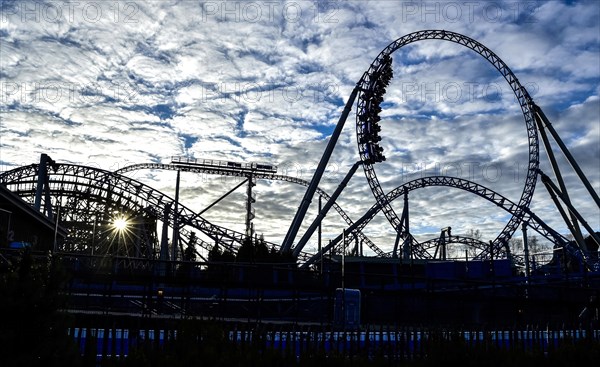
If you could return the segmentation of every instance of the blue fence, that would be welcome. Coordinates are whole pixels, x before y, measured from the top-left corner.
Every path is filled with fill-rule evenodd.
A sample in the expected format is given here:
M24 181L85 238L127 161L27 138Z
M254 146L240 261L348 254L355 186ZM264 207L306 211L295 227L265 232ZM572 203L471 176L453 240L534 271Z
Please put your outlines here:
M573 344L582 340L590 340L600 343L600 330L570 329L557 330L545 329L485 330L465 330L457 331L431 330L412 328L381 328L377 330L349 331L334 331L313 327L304 330L276 329L274 325L257 329L231 328L226 330L224 335L229 342L244 346L268 349L289 353L299 358L305 353L314 353L319 352L350 356L359 355L366 356L383 355L387 358L398 359L414 359L425 355L433 342L460 341L469 346L510 350L539 351L547 353L566 344ZM158 329L152 330L139 330L116 328L109 329L97 328L71 328L68 333L76 340L82 354L96 354L97 358L124 358L135 348L153 348L159 350L178 338L177 330Z

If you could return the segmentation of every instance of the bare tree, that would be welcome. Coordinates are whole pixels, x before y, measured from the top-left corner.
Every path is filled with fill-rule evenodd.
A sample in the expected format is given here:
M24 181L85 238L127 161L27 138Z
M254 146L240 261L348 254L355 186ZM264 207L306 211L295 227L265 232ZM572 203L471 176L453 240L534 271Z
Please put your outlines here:
M466 231L465 237L467 237L472 238L477 240L481 240L482 236L482 235L479 229L474 229L472 228ZM471 246L465 245L464 244L464 248L467 252L467 256L470 258L474 257L482 250Z
M473 238L479 240L481 240L482 235L479 229L474 229L472 228L468 230L467 231L465 235L467 237Z
M529 252L534 254L546 250L546 248L541 244L536 236L528 236L528 244Z
M523 248L523 243L522 239L518 238L511 238L509 241L509 247L512 254L518 254L523 253L524 249Z

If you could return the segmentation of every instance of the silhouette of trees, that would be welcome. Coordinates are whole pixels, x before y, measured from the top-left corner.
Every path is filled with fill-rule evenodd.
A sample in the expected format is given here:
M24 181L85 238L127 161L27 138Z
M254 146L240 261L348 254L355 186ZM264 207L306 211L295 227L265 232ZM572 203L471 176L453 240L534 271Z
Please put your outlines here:
M192 232L187 246L183 251L182 256L183 263L180 264L177 270L178 275L181 277L186 277L193 276L193 273L197 267L194 263L196 260L196 251L195 247L197 243L197 238L195 232Z
M250 237L247 237L243 244L239 248L235 262L256 263L295 263L295 259L291 253L282 254L274 247L269 250L267 245L262 236L254 240Z
M512 237L509 241L509 248L511 253L514 254L519 254L523 253L523 243L522 239Z
M238 250L236 258L236 262L245 262L250 263L254 262L255 258L255 248L251 237L248 236L244 241Z
M475 229L471 228L466 232L465 236L471 238L478 240L481 240L482 236L482 235L479 229ZM467 252L468 257L471 257L469 258L476 256L479 252L481 250L477 248L472 246L465 245L465 249Z
M230 262L234 262L237 256L231 251L225 248L222 252L217 242L211 249L208 254L208 262L222 262L226 263Z
M192 232L190 236L189 242L186 248L183 253L183 260L186 261L196 261L196 252L195 247L197 243L197 238L195 232Z

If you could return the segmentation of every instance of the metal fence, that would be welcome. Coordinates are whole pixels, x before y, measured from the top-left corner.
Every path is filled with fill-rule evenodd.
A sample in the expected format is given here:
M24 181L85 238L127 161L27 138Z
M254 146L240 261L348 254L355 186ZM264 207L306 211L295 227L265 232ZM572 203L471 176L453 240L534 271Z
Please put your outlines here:
M472 348L507 351L515 350L547 354L561 347L572 345L582 341L590 341L600 347L600 329L566 328L562 329L536 328L494 330L459 330L406 327L368 327L359 331L337 331L325 326L313 325L309 326L265 324L227 324L193 335L194 342L200 345L211 338L221 338L225 342L235 346L263 351L269 350L292 356L299 359L306 355L324 354L350 357L359 356L368 359L378 357L393 361L413 360L427 356L434 349L445 343L453 343L467 349ZM78 345L82 355L95 355L98 360L106 358L125 358L136 348L149 349L159 351L176 342L181 332L176 328L156 328L158 329L73 327L68 330Z

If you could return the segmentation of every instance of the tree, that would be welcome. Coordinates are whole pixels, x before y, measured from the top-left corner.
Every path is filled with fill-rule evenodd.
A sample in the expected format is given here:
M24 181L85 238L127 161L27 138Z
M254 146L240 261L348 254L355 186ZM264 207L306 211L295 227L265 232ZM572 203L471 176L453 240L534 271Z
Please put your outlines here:
M178 267L177 271L179 275L183 277L187 277L192 276L196 265L194 264L196 260L196 253L195 246L197 242L197 237L193 231L190 236L190 239L186 247L183 251L182 256L183 263Z
M224 249L222 253L221 261L225 263L230 263L235 262L236 258L236 255L229 249Z
M208 254L208 261L211 262L215 262L222 261L222 253L219 247L218 243L215 243L213 247L211 249Z
M464 236L478 240L481 240L482 236L482 235L479 229L474 229L472 228L468 230ZM465 249L467 252L468 257L472 258L473 257L474 257L479 253L480 249L471 246L465 245Z
M481 239L482 235L479 229L475 229L471 228L466 232L465 236L479 240Z
M522 239L512 237L509 241L509 245L510 251L512 254L516 254L523 253L523 243Z
M236 260L238 262L255 262L255 251L253 242L251 236L247 236L238 250Z
M195 247L197 243L197 238L195 232L192 232L190 236L189 242L185 250L184 249L183 257L184 261L189 261L193 262L196 261L196 252Z
M527 239L529 252L530 254L534 253L533 254L544 251L545 247L541 245L541 244L536 236L528 236Z
M270 262L270 256L268 248L264 240L264 237L261 235L258 240L257 240L254 248L255 258L257 262Z

